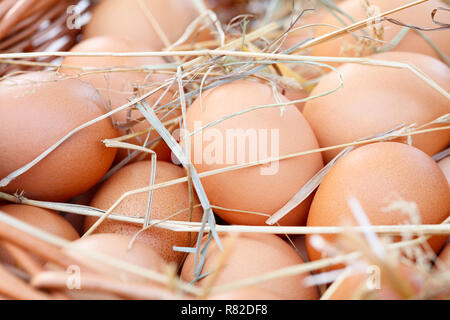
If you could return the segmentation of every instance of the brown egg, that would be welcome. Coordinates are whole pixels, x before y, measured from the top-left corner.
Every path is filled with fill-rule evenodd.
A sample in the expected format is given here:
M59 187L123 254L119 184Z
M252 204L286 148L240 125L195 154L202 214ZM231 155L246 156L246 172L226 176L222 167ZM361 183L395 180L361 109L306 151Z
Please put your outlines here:
M384 20L381 24L383 31L382 40L388 43L386 44L381 43L381 47L397 51L402 51L419 53L431 56L439 59L440 57L430 44L421 36L413 30L409 30L397 46L393 47L388 44L402 31L403 27ZM318 56L352 56L369 55L375 53L373 44L366 46L356 45L356 40L354 36L350 34L345 36L332 40L323 43L313 47L313 55ZM439 7L450 8L450 6L439 0L431 0L416 6L405 9L388 17L410 25L428 28L435 28L439 26L432 22L431 16L432 10ZM367 10L362 1L348 0L340 4L339 8L352 17L355 23L368 18ZM450 55L450 43L448 39L450 36L450 30L422 31L445 55ZM402 6L412 2L408 0L371 0L370 3L375 14L382 13ZM316 28L316 38L345 26L332 14L329 13L320 23L331 25ZM372 25L363 29L367 37L376 38ZM436 16L436 21L446 21L447 12L440 10ZM341 14L340 18L344 20L347 25L353 24ZM365 34L358 30L357 35L363 35ZM335 26L339 28L331 27Z
M302 264L303 260L297 254L294 249L277 236L269 234L242 234L236 240L230 250L232 250L218 276L214 284L216 286L223 285L258 276L290 266ZM282 299L297 300L308 300L317 299L318 295L316 287L307 287L303 284L306 274L302 274L279 278L255 284L254 286L270 292L274 295L278 296ZM216 267L222 252L214 240L208 248L204 265L201 274L205 274L212 271ZM183 266L181 274L181 279L188 281L194 280L194 271L195 254L191 252L188 256ZM225 245L229 237L227 236L221 236L221 241ZM205 277L196 283L201 286L209 277Z
M245 287L234 290L212 295L207 300L282 300L282 298L273 292L269 290L258 287Z
M297 46L309 39L313 39L316 27L312 25L319 22L327 12L320 2L314 1L305 1L297 3L301 6L296 13L296 15L305 10L302 15L294 26L292 27L283 41L281 47L281 51L292 49L295 46ZM311 80L319 76L314 65L314 70L311 65L302 63L291 63L286 65L286 66L306 80ZM291 101L303 99L309 96L309 90L288 88L282 93ZM301 112L303 111L305 102L298 102L296 105ZM301 54L309 54L311 50L301 51Z
M84 257L83 251L87 251L99 253L112 258L118 259L130 264L160 272L162 272L165 262L157 252L153 249L140 241L135 241L129 250L129 245L132 240L132 236L116 234L104 233L91 235L72 242L69 246L63 249L66 254L79 259ZM122 280L143 280L143 277L103 263L96 261L87 255L82 261L93 269L117 275Z
M444 173L450 185L450 156L447 156L447 157L439 161L438 164L441 169Z
M110 208L123 193L149 185L151 161L140 161L126 166L116 173L103 184L91 202L91 206L106 210ZM173 217L169 217L189 207L189 194L186 182L155 190L152 202L151 219L167 219L181 221L189 221L189 209ZM139 235L138 239L156 250L166 261L179 263L184 253L173 251L173 246L189 246L187 232L176 232L155 227L153 227ZM140 193L126 198L113 212L127 216L145 216L148 198L148 193ZM106 220L96 229L96 233L113 233L133 235L141 229L140 225L110 220ZM155 184L185 177L184 169L167 162L157 161ZM193 211L192 221L201 221L202 209L198 207ZM97 218L87 217L85 225L85 230L92 226ZM191 240L195 241L195 234L191 234Z
M328 147L351 142L356 140L388 131L402 124L408 125L415 124L422 125L450 112L450 105L445 97L436 91L408 70L383 67L352 64L345 64L338 69L343 78L344 85L341 89L333 93L307 102L303 113L313 129L321 147ZM449 68L439 61L430 57L418 54L401 52L391 52L373 56L372 58L382 60L405 62L416 66L446 90L450 91L450 75ZM430 155L433 155L446 147L450 140L450 130L445 130L411 136L413 145ZM321 94L336 88L339 84L338 76L333 72L324 77L313 91L310 96ZM325 162L329 162L341 149L335 149L323 153Z
M105 110L101 99L94 87L79 80L65 80L51 72L34 72L9 78L0 82L0 94L2 101L0 108L0 139L0 177L3 178L33 160L75 128L102 115ZM25 196L34 199L52 201L64 201L84 192L91 188L108 170L116 153L115 148L106 148L101 141L105 139L117 137L117 132L113 127L109 118L81 130L66 141L36 165L0 190L4 192L13 193L17 191L25 191Z
M153 17L170 43L177 41L183 34L188 26L199 14L192 2L181 0L133 0L129 1L119 0L104 0L94 7L90 21L85 27L82 35L86 38L105 35L122 37L132 42L144 44L159 50L165 47L158 32L153 28L150 16L154 16ZM210 34L208 30L204 30L194 36L194 39L201 40L205 38L209 38ZM144 4L144 8L139 4Z
M388 212L388 207L398 201L404 201L416 204L419 216L413 219L420 219L420 223L427 224L438 224L447 218L450 212L450 190L444 175L432 158L419 150L402 143L390 142L381 142L364 146L354 150L339 160L328 173L318 189L311 206L308 217L307 226L336 226L356 224L356 220L347 200L351 197L357 198L372 225L393 225L411 223L411 216L396 206ZM326 255L315 249L310 242L311 235L307 235L307 252L311 260L317 260ZM437 252L446 241L446 237L432 237L429 241L430 246ZM335 243L336 235L321 235L325 240L331 243Z
M166 62L160 57L96 57L66 56L61 64L69 67L60 69L62 72L73 75L80 74L82 79L94 85L104 99L110 110L129 102L129 98L133 96L135 90L151 89L157 86L151 84L157 82L159 87L161 81L165 80L169 77L163 74L138 71L130 71L93 73L89 74L89 70L84 71L73 67L110 68L136 68L146 66L163 64ZM130 42L121 38L110 36L100 36L87 39L79 43L72 48L69 52L109 52L118 53L148 51L152 51L152 48L135 43ZM117 122L125 122L127 115L125 111L115 116ZM153 105L160 95L155 94L146 101L151 105Z
M7 213L13 217L47 232L71 241L78 239L79 237L77 232L68 221L54 211L42 208L20 204L11 204L0 207L0 211Z
M306 249L306 239L305 235L291 235L290 234L289 239L284 239L287 243L292 245L291 242L292 241L294 247L297 251L300 256L305 260L306 259L307 261L308 257Z
M448 243L442 250L439 255L438 260L439 258L439 264L437 265L439 269L448 270L450 267L450 246Z
M235 113L245 111L255 106L277 104L271 86L247 80L233 82L204 92L201 99L196 99L187 112L188 127L191 132L198 131L191 137L191 159L198 172L206 172L249 162L291 154L318 148L316 139L309 125L296 107L291 105L280 108L265 108L249 112L230 118L204 130L199 130L205 126ZM214 210L222 218L232 224L264 225L267 218L283 206L318 171L322 168L322 159L319 153L308 155L232 171L202 178L203 185L212 205L228 209L249 211L265 214L238 213L225 210ZM279 221L283 225L301 225L305 223L310 200L308 199ZM284 96L280 95L281 101L289 101Z
M127 103L137 96L157 88L167 79L168 75L148 72L128 71L130 72L118 72L86 74L82 75L81 79L90 83L99 91L109 110L115 109ZM164 60L159 57L86 57L68 56L63 59L62 65L81 67L108 68L128 68L164 64ZM116 37L108 36L102 36L86 39L72 48L70 52L128 52L153 51L151 48ZM149 123L145 120L140 112L134 108L129 108L116 113L113 117L119 128L124 128L118 132L122 135L142 131L150 127ZM159 108L169 103L173 99L173 95L170 91L155 105L158 100L165 91L162 89L145 100L151 106L155 106L158 115L166 121L170 120L179 115L178 110L168 112L167 108ZM160 160L170 161L170 149L162 140L158 145L156 151ZM87 73L79 69L63 68L62 72L72 75ZM130 143L143 145L147 135L143 135L129 140ZM127 150L119 149L116 159L121 160L127 156ZM160 136L153 130L148 141L152 141ZM134 120L138 123L131 127Z

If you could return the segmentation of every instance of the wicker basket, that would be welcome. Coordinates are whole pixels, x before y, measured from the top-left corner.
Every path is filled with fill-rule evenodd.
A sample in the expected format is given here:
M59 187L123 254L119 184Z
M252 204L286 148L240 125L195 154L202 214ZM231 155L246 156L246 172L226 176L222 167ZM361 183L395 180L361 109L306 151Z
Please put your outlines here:
M77 41L81 30L79 26L71 28L69 22L72 15L80 15L80 17L88 11L91 5L91 1L84 0L0 0L0 52L4 53L21 52L46 51L62 51L70 49ZM19 70L32 70L42 68L38 66L30 66L26 67L10 64L0 64L0 75ZM54 59L53 57L47 57L45 58L30 60L36 62L48 62ZM75 5L79 5L76 7L70 7Z

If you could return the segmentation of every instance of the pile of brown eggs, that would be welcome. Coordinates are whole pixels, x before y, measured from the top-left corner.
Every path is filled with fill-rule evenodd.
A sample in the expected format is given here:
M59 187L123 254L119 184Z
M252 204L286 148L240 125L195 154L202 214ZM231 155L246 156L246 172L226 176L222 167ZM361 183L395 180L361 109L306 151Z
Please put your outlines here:
M450 131L448 125L450 110L449 30L422 31L411 28L395 46L391 43L408 25L435 28L431 13L437 7L450 8L444 1L431 0L388 16L398 22L381 21L377 28L369 27L294 53L318 57L365 57L373 63L353 63L351 59L316 65L314 70L320 74L302 88L277 87L264 70L255 76L239 77L199 91L186 84L180 93L175 68L170 68L195 58L186 56L98 55L94 53L158 52L166 50L183 35L189 26L197 28L182 44L212 43L221 36L213 23L192 24L210 5L222 18L247 13L249 1L238 1L233 10L233 1L148 0L144 1L104 0L93 6L90 20L83 28L81 41L68 52L57 69L6 75L0 82L0 212L20 220L69 242L61 251L66 256L85 263L80 272L88 275L99 266L81 258L83 250L97 252L164 275L174 266L174 277L184 283L192 282L199 288L222 286L282 269L336 256L347 251L340 236L335 234L289 236L281 232L251 232L253 226L268 226L267 221L323 170L328 169L318 188L270 227L347 227L361 224L350 203L355 198L371 225L438 225L450 217L450 157L432 158L437 154L448 154ZM176 231L156 225L141 231L143 225L130 220L145 217L149 206L149 192L132 193L116 203L122 195L157 184L151 197L150 218L156 221L187 222L199 227L204 219L204 206L186 176L193 177L175 158L166 142L131 101L143 95L162 123L189 129L190 137L177 140L181 147L190 146L189 155L219 225L229 227L230 233L219 232L220 243L207 234L197 242L198 232ZM325 7L315 6L316 11L307 11L285 35L279 53L285 53L312 37L317 38L351 23L366 19L371 8L385 12L412 2L407 0L334 1L345 14L339 19ZM199 294L200 299L319 299L327 287L310 284L312 274L310 270L228 290ZM39 273L56 267L32 253L22 251L40 267L27 279L9 271L8 267L23 270L15 248L6 239L0 239L0 282L3 267L20 281L32 286L42 278ZM172 288L110 266L106 273L127 284L137 284L162 289L166 298L197 298L192 292L176 296ZM332 283L327 299L351 299L364 284L367 274L356 271L339 283ZM195 65L198 69L183 80L213 84L239 58L218 57L231 63ZM422 248L441 257L429 274L448 269L450 265L447 233L430 237ZM413 263L396 265L396 272L411 286L413 294L420 294L426 279ZM408 125L425 132L357 144L340 159L338 154L353 143ZM88 207L99 209L97 215L67 214L43 208L62 203L80 209ZM64 289L64 297L76 299L117 298L114 294L98 293L80 294L75 290ZM259 146L257 154L250 146L231 143L227 139L236 132ZM382 299L403 298L382 279L382 288L376 296ZM144 153L131 157L134 150L131 146L151 148L156 156L156 171L153 157ZM103 142L125 137L128 148L109 147ZM310 78L302 71L305 64L285 64L301 78ZM0 295L8 299L24 297L6 289L7 285L0 285ZM192 248L205 245L204 262L199 270L197 255ZM113 206L113 219L108 219L91 229L101 215ZM281 159L231 170L225 168L266 160L272 156ZM173 101L183 95L188 96L186 113ZM326 273L346 266L342 264L313 271ZM231 226L249 226L247 230L236 236ZM299 9L312 4L307 1L295 1ZM417 70L433 83L426 82L413 71ZM16 204L6 203L12 196ZM249 44L247 52L256 52ZM414 69L399 66L412 65Z

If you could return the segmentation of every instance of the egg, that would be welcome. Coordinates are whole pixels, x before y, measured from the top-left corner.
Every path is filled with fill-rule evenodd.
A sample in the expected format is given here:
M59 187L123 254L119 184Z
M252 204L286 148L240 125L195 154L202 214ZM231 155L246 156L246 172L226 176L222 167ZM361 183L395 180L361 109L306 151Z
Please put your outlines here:
M268 234L241 234L234 242L230 248L231 252L216 279L214 286L224 285L258 276L284 268L291 266L300 265L303 261L293 248L276 235ZM261 289L265 292L269 292L285 300L312 300L318 298L318 293L316 287L308 287L303 283L307 274L306 273L282 277L252 285ZM218 261L222 252L215 241L209 245L201 274L206 274L213 271L217 266ZM194 280L194 271L195 253L190 253L186 259L181 272L181 279L188 281ZM228 235L222 235L221 240L224 245L230 240ZM208 276L195 283L201 286L209 279Z
M320 2L314 1L310 1L302 5L301 9L297 11L299 15L302 10L308 10L303 12L301 16L295 24L290 29L285 39L282 44L282 48L285 50L292 49L297 46L303 43L314 38L318 28L321 28L318 25L321 21L327 14L328 11L326 9ZM310 53L311 49L306 52L301 53Z
M2 102L0 106L0 162L0 177L4 178L16 170L29 163L75 128L104 114L105 110L101 98L93 86L74 79L66 80L51 71L29 73L8 78L0 82L0 95ZM99 181L109 168L116 154L116 149L103 146L102 140L117 137L117 132L109 119L105 119L83 129L72 136L28 171L13 180L5 187L0 188L2 192L12 193L24 191L26 197L38 200L55 201L64 201L88 190Z
M68 56L63 59L61 72L71 75L80 75L81 79L90 83L98 90L109 110L118 108L140 95L153 90L160 86L169 76L165 74L138 71L93 73L89 70L85 71L71 67L112 68L116 69L160 65L166 62L160 57L92 57ZM100 36L87 39L74 46L70 51L75 53L82 52L111 52L115 53L128 52L153 51L152 48L114 36ZM129 108L112 115L119 127L125 128L119 131L120 135L142 131L150 127L149 123L145 120L140 112L135 108ZM173 93L169 90L156 105L164 91L162 88L145 100L151 106L155 106L156 112L165 122L179 115L179 111L162 107L170 102L173 98ZM160 160L170 161L170 148L161 140L155 150ZM127 140L127 142L142 145L147 135L142 136ZM119 149L117 157L119 161L126 157L128 152L126 149ZM152 141L160 136L153 129L148 141ZM137 123L132 125L133 121Z
M348 202L351 197L358 200L372 225L395 225L407 223L438 224L447 218L450 212L450 190L444 175L432 158L418 149L402 143L392 142L381 142L363 146L352 151L337 162L327 174L316 192L308 217L307 226L331 226L354 225L356 221ZM327 256L326 252L318 251L311 243L311 235L307 235L306 247L310 260L317 260ZM437 252L446 241L446 237L437 236L431 238L428 243ZM409 214L405 212L404 203L414 203L417 210ZM336 247L336 235L320 235L328 242ZM415 221L420 218L420 222Z
M382 29L382 35L381 40L387 43L380 43L381 47L395 51L402 51L413 52L428 55L440 59L439 55L427 41L415 31L410 29L407 33L397 45L393 47L388 44L402 32L403 27L386 21L378 22ZM371 45L362 47L356 43L356 39L354 35L350 34L336 39L327 41L311 48L313 56L352 56L369 55L375 53L374 48L378 47L372 43ZM388 17L407 24L427 28L435 28L439 26L432 21L431 14L434 9L439 7L444 8L450 8L450 6L439 0L431 0L426 2L390 15ZM339 4L339 8L357 22L367 19L369 17L367 8L362 1L348 0ZM434 31L421 31L445 54L450 55L450 44L448 40L450 33L448 29ZM371 8L368 10L373 12L372 16L409 4L412 1L406 0L370 0ZM316 38L346 26L337 19L334 12L326 15L321 22L326 26L316 27ZM355 31L356 35L364 35L370 38L376 38L373 29L373 25L369 25L361 31ZM440 10L436 16L436 21L445 21L446 12ZM337 15L349 25L353 23L342 15Z
M444 173L450 185L450 156L447 156L439 161L438 164L441 169Z
M153 249L140 241L134 241L130 249L129 245L132 240L132 236L106 233L87 236L75 241L63 249L66 254L77 259L81 259L89 267L100 272L115 276L121 280L126 281L140 281L156 283L143 277L116 267L103 263L91 258L89 255L82 252L86 251L98 253L111 258L120 260L130 264L162 273L165 263L164 259Z
M208 90L193 102L187 112L187 123L190 132L194 132L191 137L191 160L198 172L216 170L257 160L263 160L314 149L318 147L317 141L309 125L300 112L295 106L289 105L282 108L263 108L249 112L245 112L256 106L276 104L277 100L270 86L248 80L240 80ZM307 155L213 175L202 178L202 183L212 205L219 207L213 210L229 224L264 225L267 218L288 202L314 174L322 168L322 159L319 152ZM283 225L304 225L310 202L309 198L278 222ZM224 209L251 211L251 213L234 212ZM288 99L279 94L281 101L288 103ZM202 130L202 126L213 125ZM241 113L237 116L230 117L236 113Z
M351 142L388 131L400 125L422 125L450 112L450 105L445 97L426 84L409 70L385 67L351 64L346 64L337 69L343 78L343 87L334 93L311 100L306 103L303 113L313 130L321 147L328 147ZM378 60L397 61L415 65L445 90L450 91L450 75L449 68L436 59L420 54L401 52L391 52L375 55L371 58ZM432 156L446 147L450 140L450 130L442 130L412 136L413 145ZM321 94L338 87L339 83L338 76L333 72L325 76L313 91L310 96ZM334 149L323 153L325 162L329 162L342 149Z
M335 283L337 287L333 288L333 292L328 296L328 300L352 300L357 299L365 292L366 286L368 282L368 275L361 273L354 273L342 279L338 281L340 281L338 285Z
M105 210L109 209L123 193L148 186L151 173L151 161L140 161L128 165L116 172L113 176L103 183L91 202L91 206ZM155 190L152 201L151 214L151 219L165 219L181 221L189 221L189 206L189 193L187 183L181 183ZM156 250L166 261L180 263L184 253L174 251L172 246L189 246L188 240L189 234L185 232L177 232L156 227L152 227L139 235L138 239ZM148 199L148 192L130 196L123 200L112 212L127 216L136 216L145 217ZM113 233L129 235L133 235L141 229L142 225L122 222L107 219L96 229L96 233ZM155 182L156 184L187 176L183 169L170 163L158 161L156 165L156 173ZM201 221L203 211L199 206L193 210L192 221L197 222ZM94 223L97 218L87 217L85 223L86 232ZM195 234L191 234L191 240L195 241Z
M94 7L91 14L91 19L85 27L83 31L83 37L88 38L105 35L112 36L118 36L135 43L139 43L147 45L157 50L161 50L165 47L165 43L161 39L159 31L155 30L151 22L153 18L161 29L162 32L169 42L173 43L181 37L189 25L199 14L191 1L177 0L103 0ZM200 41L210 37L210 32L206 29L200 30L190 39Z
M244 287L241 288L217 294L212 295L208 297L208 300L228 300L232 301L241 300L282 300L282 298L273 292L269 290L258 287Z

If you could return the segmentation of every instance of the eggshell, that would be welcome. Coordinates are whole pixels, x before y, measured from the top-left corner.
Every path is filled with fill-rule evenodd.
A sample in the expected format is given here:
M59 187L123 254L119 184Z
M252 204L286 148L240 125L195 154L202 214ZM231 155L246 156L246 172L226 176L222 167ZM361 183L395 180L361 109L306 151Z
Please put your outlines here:
M302 259L297 254L294 249L277 236L269 234L242 234L235 242L228 257L215 282L215 286L223 285L258 276L290 266L298 265L303 263ZM310 300L319 298L316 287L307 287L303 284L306 274L302 274L279 278L255 284L254 287L260 288L280 297L283 299L296 300ZM216 267L222 252L214 240L208 248L205 261L201 274L205 274L212 271ZM181 279L188 281L193 281L195 254L191 252L188 256L183 266L181 274ZM209 277L198 280L197 284L202 285ZM225 244L229 236L221 236L221 241Z
M450 6L439 0L432 0L403 10L388 17L407 24L427 28L435 28L439 26L432 22L431 14L434 9L439 7L450 8ZM330 40L319 45L312 47L313 55L318 56L329 56L333 57L342 55L351 56L360 56L359 51L351 48L356 44L356 38L350 34L333 40ZM431 56L440 59L439 55L425 39L413 30L409 30L399 44L393 48L387 44L381 47L392 48L393 51L403 51L419 53ZM348 0L339 4L339 8L354 19L354 23L369 18L363 5L363 1ZM450 55L450 43L448 40L450 33L448 29L434 31L422 31L445 55ZM371 0L370 3L376 10L373 12L383 13L410 3L412 3L408 0ZM328 13L320 23L332 26L322 26L316 28L316 37L318 37L338 29L333 27L334 26L341 28L345 26L332 14ZM389 43L399 34L403 27L386 21L380 22L384 29L382 40ZM445 17L449 15L444 11L440 10L435 17L437 21L446 21ZM374 38L373 27L369 26L364 29L367 36ZM362 55L369 55L375 53L372 47L367 47L363 50ZM349 25L353 23L341 15L339 17L345 21ZM355 33L361 36L361 30Z
M392 211L386 211L389 205L400 200L416 203L419 212L421 224L438 224L447 218L450 212L450 190L444 175L432 158L415 148L402 143L390 142L381 142L364 146L354 150L339 160L326 176L319 187L312 203L308 217L307 226L336 226L356 224L356 220L348 203L349 198L353 197L358 200L372 225L393 225L411 223L411 217L399 209ZM307 235L306 245L310 260L317 260L327 255L318 251L310 243L311 235ZM446 237L432 237L429 241L430 246L437 252L446 241ZM336 235L321 235L325 240L332 244L336 244Z
M447 270L447 272L450 268L450 246L448 243L442 250L439 255L439 265L440 269Z
M338 69L343 78L343 87L334 93L311 100L306 103L303 113L313 129L321 147L328 147L352 142L358 139L382 133L402 124L408 125L415 124L422 125L450 112L450 105L445 97L429 86L410 71L403 69L353 64L345 64ZM413 53L399 52L392 52L375 55L371 58L379 60L405 62L416 66L437 83L445 90L450 91L450 75L449 68L439 61L427 56ZM450 140L450 130L445 130L411 136L413 145L430 155L433 155L446 147ZM338 76L333 72L323 78L311 94L312 96L327 92L339 86ZM325 162L329 162L342 149L334 149L323 153Z
M106 210L110 208L123 193L148 186L150 181L151 161L141 161L125 166L104 183L94 197L90 205L94 207ZM152 201L151 214L151 219L167 219L181 221L189 221L189 209L173 217L169 216L189 207L189 194L186 182L155 190ZM137 236L140 240L154 249L167 261L179 263L184 253L173 251L173 246L188 246L188 232L176 232L159 228L153 227ZM148 193L141 193L127 197L122 201L118 207L114 209L114 213L130 216L145 216L148 198ZM106 220L96 229L96 233L113 233L133 235L140 230L143 226L134 224L110 220ZM167 162L157 161L155 184L185 177L184 169ZM198 207L193 211L192 221L201 221L202 209ZM86 217L85 231L97 220L93 217ZM195 234L191 234L191 239L195 241Z
M78 239L79 235L69 222L52 210L20 204L8 204L10 205L1 206L0 211L6 213L15 218L49 233L67 240L72 241ZM10 264L14 264L14 259L0 246L0 260L1 260ZM41 260L36 257L39 261Z
M273 292L259 287L245 287L209 296L208 300L282 300L282 298Z
M191 1L180 0L145 0L141 2L145 5L144 9L140 4L140 0L103 0L93 8L90 22L85 27L83 31L83 37L88 38L102 35L117 36L124 38L132 42L145 44L158 50L166 47L158 33L153 27L150 19L149 14L156 20L163 33L172 44L182 36L186 29L193 20L199 16L199 14ZM194 39L199 40L209 38L210 34L208 30L204 30L194 36Z
M104 233L87 236L73 242L67 247L63 249L68 255L78 259L84 256L83 251L88 251L102 254L109 257L121 260L127 263L159 272L163 272L164 261L158 253L153 249L140 241L135 241L129 249L129 245L132 240L132 236L123 235L117 234ZM135 274L127 272L121 269L93 260L86 254L86 258L82 261L93 269L115 275L120 279L125 281L136 280L151 282L152 281Z
M196 134L191 136L191 160L199 173L223 168L238 164L311 150L318 147L316 139L309 125L296 107L291 105L281 108L265 108L241 114L199 131L202 127L238 112L243 112L255 106L275 104L277 101L270 86L248 80L240 80L208 90L189 107L187 114L188 129ZM271 164L250 167L209 176L202 178L203 185L210 200L213 205L229 209L250 211L267 215L256 215L248 213L239 213L215 209L214 211L230 224L264 225L267 218L283 206L318 171L323 167L320 153L308 155L275 162ZM308 199L278 222L283 225L301 225L305 223L310 200ZM280 95L281 101L289 101L284 96Z
M60 71L70 75L81 75L81 79L90 83L98 90L109 110L115 109L129 102L135 97L158 88L169 76L161 74L148 72L110 72L83 74L90 71L71 68L64 68ZM166 62L160 57L94 57L66 56L61 64L73 67L86 67L120 69L162 64ZM79 43L69 51L74 52L111 52L115 53L126 52L155 51L151 48L134 42L130 42L121 38L110 36L100 36L87 39ZM120 135L146 130L151 126L136 108L129 108L112 115L119 127L126 127L119 131ZM161 89L145 100L151 106L155 106L158 115L166 121L170 120L179 115L179 111L173 111L168 114L169 110L160 107L169 103L173 97L171 91L167 92L157 105L156 103L165 90ZM170 161L170 149L162 140L155 149L160 160ZM143 145L146 135L127 140L126 142ZM117 157L119 161L126 157L128 153L126 149L119 149ZM148 141L152 141L160 136L153 130ZM125 125L134 121L138 123L129 128Z
M447 157L439 161L438 164L441 169L445 175L450 185L450 156L447 156Z
M35 72L8 78L0 83L0 95L2 102L0 106L0 174L1 179L32 161L43 152L57 142L75 128L102 115L105 111L101 98L92 86L76 79L65 80L51 72ZM105 139L117 137L117 132L113 127L110 119L105 119L76 133L36 165L4 187L0 191L10 193L25 191L25 196L34 199L52 201L64 201L84 192L91 188L108 170L116 153L115 148L106 148L101 141Z
M70 241L78 239L79 235L69 222L52 210L21 204L11 204L0 207L0 211L8 213L9 215L13 217L47 232Z

